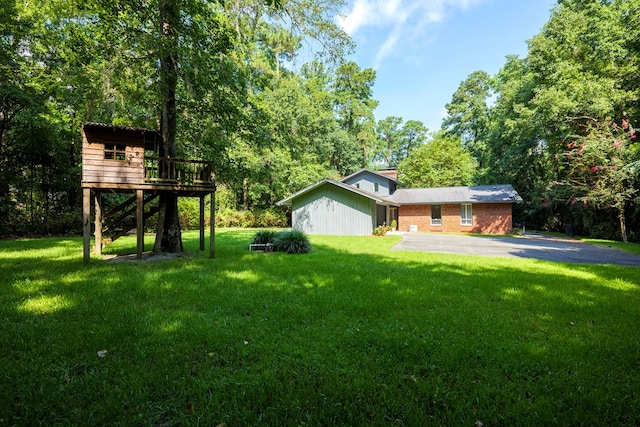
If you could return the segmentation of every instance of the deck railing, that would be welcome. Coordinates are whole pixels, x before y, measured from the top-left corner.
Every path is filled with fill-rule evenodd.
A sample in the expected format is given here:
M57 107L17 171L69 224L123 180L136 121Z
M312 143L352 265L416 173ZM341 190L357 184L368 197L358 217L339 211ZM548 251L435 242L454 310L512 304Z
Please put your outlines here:
M211 162L203 161L153 157L145 157L144 163L145 167L145 182L156 184L164 184L193 186L214 185L213 166Z

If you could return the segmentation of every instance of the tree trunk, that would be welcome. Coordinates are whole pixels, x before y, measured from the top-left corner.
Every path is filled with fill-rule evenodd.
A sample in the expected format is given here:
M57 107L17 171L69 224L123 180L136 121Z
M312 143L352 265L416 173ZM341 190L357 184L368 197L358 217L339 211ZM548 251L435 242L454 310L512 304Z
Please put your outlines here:
M178 36L177 31L179 16L179 10L176 0L160 0L159 4L160 24L160 63L161 119L161 132L162 144L160 148L160 157L175 158L176 152L176 129L177 125L176 108L176 91L178 76ZM178 213L177 194L170 192L164 192L160 194L159 203L160 210L158 220L158 228L153 252L182 252L183 248Z
M249 181L246 177L243 181L243 208L245 211L249 209L249 205L248 188Z
M158 220L158 226L154 248L155 253L163 252L178 253L183 251L183 247L177 204L177 194L170 192L162 192L159 197L160 210Z
M624 205L623 207L619 209L619 213L620 229L623 242L627 243L628 241L626 227L626 222Z

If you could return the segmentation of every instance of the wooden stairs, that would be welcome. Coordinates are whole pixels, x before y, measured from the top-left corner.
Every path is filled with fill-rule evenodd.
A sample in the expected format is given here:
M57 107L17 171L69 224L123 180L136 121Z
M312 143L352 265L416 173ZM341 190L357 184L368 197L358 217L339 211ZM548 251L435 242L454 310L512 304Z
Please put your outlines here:
M103 220L102 233L104 237L102 241L104 247L121 237L128 234L132 230L136 228L136 195L133 196L103 215ZM159 194L149 194L144 197L143 203L144 209L144 223L149 218L156 214L159 210L159 206L151 206L147 209L147 205L157 198Z

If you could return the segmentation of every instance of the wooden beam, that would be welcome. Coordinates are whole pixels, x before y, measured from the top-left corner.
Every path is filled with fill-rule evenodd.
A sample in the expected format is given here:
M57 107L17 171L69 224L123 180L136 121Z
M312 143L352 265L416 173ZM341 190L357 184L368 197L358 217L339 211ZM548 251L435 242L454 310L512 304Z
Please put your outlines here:
M91 231L90 218L91 192L90 188L83 188L83 262L86 266L90 261L90 245Z
M101 192L97 190L94 194L94 213L95 217L94 222L94 236L95 238L94 253L101 256L102 242L102 234L103 220Z
M136 216L137 253L137 258L141 261L144 248L144 190L136 190L136 199L137 203Z
M214 259L216 257L215 254L215 191L211 192L210 209L210 258Z
M199 241L200 243L200 251L205 251L205 196L201 194L199 198L200 200L200 216L199 221L200 237Z

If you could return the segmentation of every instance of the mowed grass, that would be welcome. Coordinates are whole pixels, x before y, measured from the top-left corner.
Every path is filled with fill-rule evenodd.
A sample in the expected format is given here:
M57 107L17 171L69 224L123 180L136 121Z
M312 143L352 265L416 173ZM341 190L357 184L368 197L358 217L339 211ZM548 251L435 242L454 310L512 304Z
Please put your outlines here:
M640 254L640 244L636 243L627 243L618 241L598 239L581 238L582 241L593 244L602 246L611 247L624 251L632 253Z
M184 239L191 256L152 262L109 263L95 259L89 266L82 266L80 238L0 241L0 425L142 425L146 426L347 425L546 425L640 425L640 268L565 264L531 260L460 256L388 250L399 238L312 236L313 251L306 255L247 252L253 230L220 230L217 235L217 260L197 252L197 233L185 232ZM135 239L117 241L109 251L135 252Z

